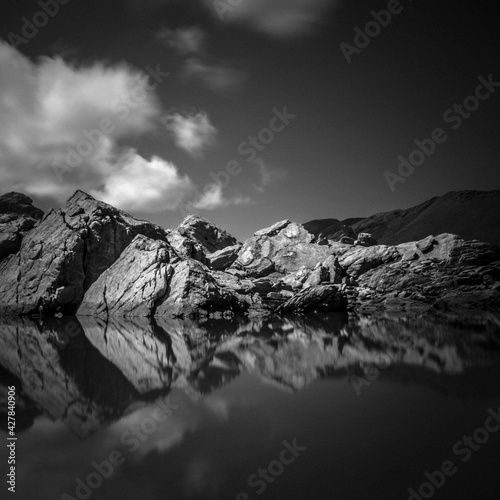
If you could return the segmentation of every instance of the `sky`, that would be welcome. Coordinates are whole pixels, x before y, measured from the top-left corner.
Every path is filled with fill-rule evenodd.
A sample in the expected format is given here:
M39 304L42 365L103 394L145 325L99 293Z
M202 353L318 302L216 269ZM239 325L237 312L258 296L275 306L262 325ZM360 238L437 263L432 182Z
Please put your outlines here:
M500 127L500 46L494 4L479 6L471 1L389 0L52 0L28 1L4 2L0 19L0 193L15 191L27 193L41 209L58 208L77 188L136 216L172 229L189 213L198 213L226 229L241 240L283 218L303 223L313 219L361 217L384 211L410 207L450 191L500 189L500 142L497 138Z

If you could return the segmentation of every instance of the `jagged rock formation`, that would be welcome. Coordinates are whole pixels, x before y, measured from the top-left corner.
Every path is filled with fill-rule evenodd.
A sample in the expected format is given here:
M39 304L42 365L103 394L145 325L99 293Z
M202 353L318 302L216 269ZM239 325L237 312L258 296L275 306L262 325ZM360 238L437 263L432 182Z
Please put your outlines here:
M244 314L259 316L275 313L352 310L371 311L382 309L417 310L500 309L500 248L487 243L464 240L452 234L428 235L423 239L394 246L380 245L369 233L356 233L356 239L344 235L338 243L313 234L297 223L285 220L259 231L242 245L224 231L202 217L190 216L175 230L167 230L132 217L79 191L71 198L61 210L47 214L41 223L25 236L18 252L0 261L0 314L32 314L37 312L88 315L179 317Z
M11 254L15 254L19 251L23 237L39 223L43 216L43 211L33 206L33 200L24 194L11 192L0 196L0 260Z
M47 312L62 310L66 312L74 312L82 301L84 293L97 278L116 260L137 234L142 234L160 240L166 240L167 234L163 229L148 222L139 220L102 202L97 201L82 191L77 191L59 211L52 211L45 216L42 222L26 235L17 254L12 255L0 262L0 314L28 314L37 313L40 307Z
M149 316L157 315L184 316L206 314L217 311L244 312L251 303L228 287L221 286L205 265L193 259L180 259L169 244L161 241L154 241L139 234L111 267L103 273L87 292L78 311L78 315Z

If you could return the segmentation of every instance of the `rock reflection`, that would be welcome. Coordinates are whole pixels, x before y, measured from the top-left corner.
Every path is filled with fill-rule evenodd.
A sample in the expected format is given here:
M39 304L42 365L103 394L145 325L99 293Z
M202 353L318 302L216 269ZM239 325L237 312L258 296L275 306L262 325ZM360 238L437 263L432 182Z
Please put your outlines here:
M467 380L463 375L478 368L496 366L500 357L500 337L496 320L471 325L440 319L381 316L359 318L342 314L325 314L311 317L289 316L260 319L234 318L196 322L163 318L155 320L114 318L107 321L90 318L68 318L45 320L39 323L29 319L10 318L4 320L0 340L0 365L19 380L23 396L29 399L34 416L41 411L64 422L80 436L84 436L118 419L124 414L175 388L184 390L195 400L228 383L243 372L254 373L267 383L291 392L298 391L320 378L343 378L347 382L351 374L364 375L374 366L388 366L382 378L403 383L417 383L429 385L435 389L462 395L467 394ZM58 339L70 320L77 326L78 333L63 347ZM477 380L469 387L477 387Z

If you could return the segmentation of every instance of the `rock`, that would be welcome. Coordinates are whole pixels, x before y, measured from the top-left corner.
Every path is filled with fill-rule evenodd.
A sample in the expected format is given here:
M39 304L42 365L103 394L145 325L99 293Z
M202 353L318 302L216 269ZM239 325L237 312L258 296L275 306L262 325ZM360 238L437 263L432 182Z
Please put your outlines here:
M206 266L194 260L184 260L175 265L169 284L167 293L162 301L157 306L155 315L160 316L185 317L204 316L214 312L223 312L244 313L251 304L250 298L239 294L228 288L221 286L217 280Z
M297 272L302 266L311 270L330 255L331 251L327 245L321 245L313 243L315 236L305 230L301 225L288 221L283 221L265 229L257 232L254 237L245 242L233 266L245 270L249 276L256 277L266 276L276 271L283 274Z
M416 245L421 251L421 252L425 253L431 250L436 242L436 241L432 235L426 238L421 240L416 243Z
M395 248L381 245L380 246L364 247L355 247L350 251L339 257L339 264L350 276L356 278L371 269L375 268L393 260L399 258L399 254Z
M230 246L207 255L208 265L211 269L218 270L225 270L231 266L238 258L238 254L242 246L241 244Z
M338 311L345 310L347 303L346 297L340 292L340 288L336 285L328 284L330 285L318 285L309 287L298 292L277 309L277 312L283 313L290 312L302 313L316 311Z
M80 316L97 316L101 315L146 317L154 315L158 303L167 292L170 278L175 270L172 264L181 261L168 243L161 241L152 240L142 235L138 235L113 264L94 282L86 293L77 313Z
M367 247L378 245L377 241L371 234L367 233L359 233L356 240L354 244L358 246L362 246Z
M56 312L60 309L67 313L75 312L81 301L85 292L100 275L111 266L138 233L149 237L166 240L167 233L158 226L135 218L104 203L98 201L82 191L77 191L60 210L49 212L43 221L26 235L17 254L8 257L0 262L0 314L10 314L21 315L37 313L40 307L47 314Z
M33 206L33 200L27 196L20 193L11 192L0 196L0 260L11 254L15 254L19 251L23 237L39 223L44 215L43 211Z
M203 217L196 215L189 215L176 230L183 236L198 243L203 249L206 254L214 253L227 247L238 245L238 241L228 233Z

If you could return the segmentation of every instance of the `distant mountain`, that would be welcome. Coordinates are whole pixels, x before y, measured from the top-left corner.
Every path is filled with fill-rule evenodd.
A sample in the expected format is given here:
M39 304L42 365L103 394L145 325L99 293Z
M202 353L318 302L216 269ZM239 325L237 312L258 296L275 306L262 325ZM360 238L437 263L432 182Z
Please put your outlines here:
M468 191L450 192L443 196L433 198L417 206L408 209L379 213L364 219L349 219L342 221L331 219L315 220L304 224L305 228L317 236L321 235L329 239L336 240L343 234L349 234L345 226L351 226L355 233L365 232L370 233L377 239L380 244L393 245L421 239L431 234L436 235L443 233L453 233L466 240L478 240L494 244L500 244L500 190L493 191Z

